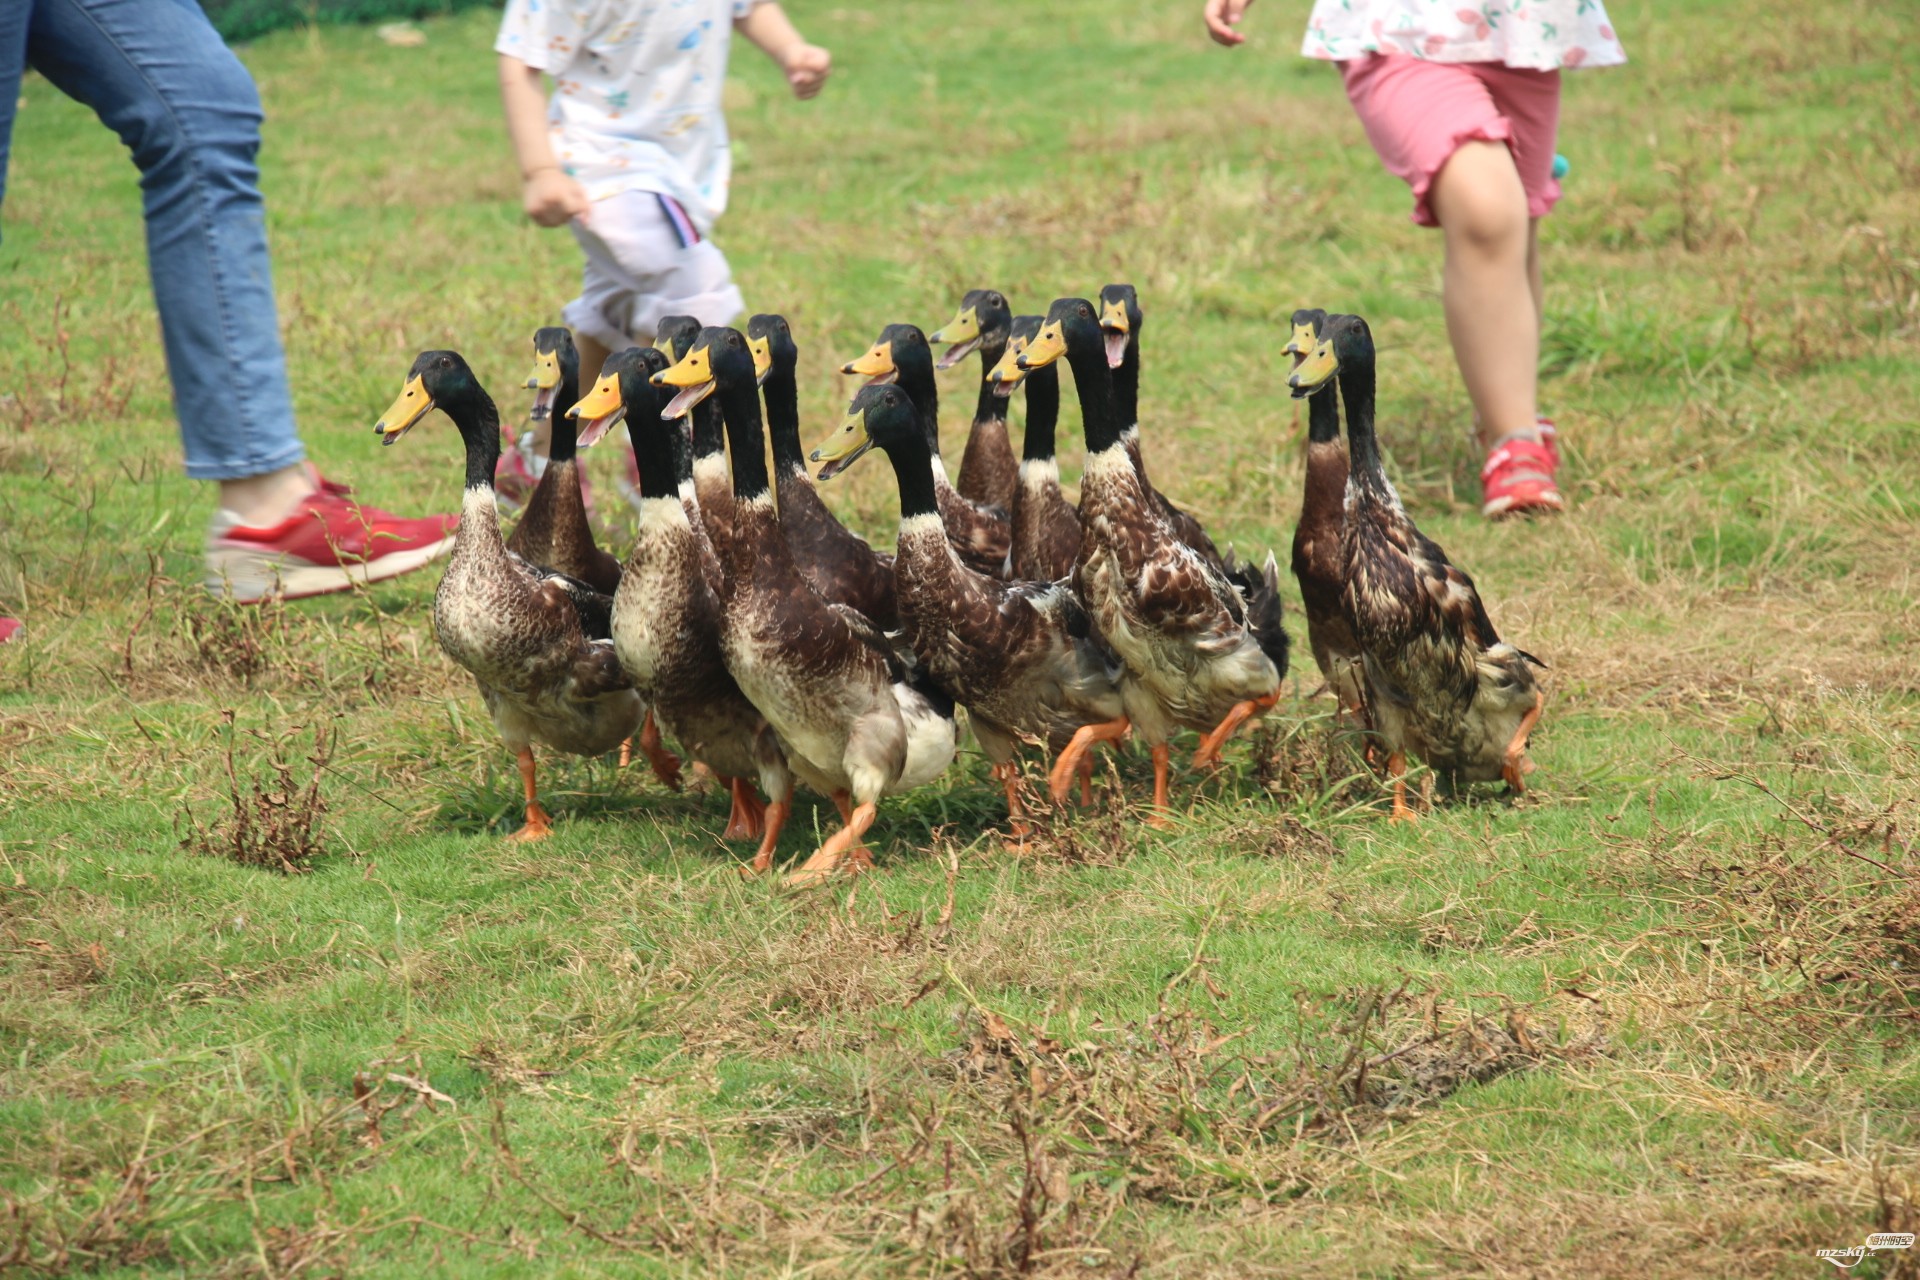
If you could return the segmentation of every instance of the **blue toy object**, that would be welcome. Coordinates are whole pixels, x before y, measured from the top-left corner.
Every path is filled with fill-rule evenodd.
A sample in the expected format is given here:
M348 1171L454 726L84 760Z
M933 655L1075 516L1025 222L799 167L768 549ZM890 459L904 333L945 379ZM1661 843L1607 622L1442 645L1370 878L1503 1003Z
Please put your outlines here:
M1557 181L1566 177L1570 170L1570 164L1564 155L1556 154L1553 161L1551 173L1553 179Z

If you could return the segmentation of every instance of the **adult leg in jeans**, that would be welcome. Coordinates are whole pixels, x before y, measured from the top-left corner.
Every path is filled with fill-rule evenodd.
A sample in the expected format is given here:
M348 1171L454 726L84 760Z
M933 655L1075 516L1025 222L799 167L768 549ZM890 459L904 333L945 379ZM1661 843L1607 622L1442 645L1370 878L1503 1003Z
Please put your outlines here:
M261 107L252 79L192 0L10 0L5 7L26 19L25 60L62 91L91 107L126 143L141 175L150 269L189 476L220 482L220 509L210 541L210 567L219 551L249 580L229 587L244 599L272 592L276 585L295 595L344 588L352 577L391 577L387 572L351 574L343 566L412 568L426 542L446 542L445 521L401 521L350 503L337 486L315 487L294 422L273 296L257 167ZM7 95L3 110L10 117L16 95ZM285 579L277 583L258 578L268 571Z

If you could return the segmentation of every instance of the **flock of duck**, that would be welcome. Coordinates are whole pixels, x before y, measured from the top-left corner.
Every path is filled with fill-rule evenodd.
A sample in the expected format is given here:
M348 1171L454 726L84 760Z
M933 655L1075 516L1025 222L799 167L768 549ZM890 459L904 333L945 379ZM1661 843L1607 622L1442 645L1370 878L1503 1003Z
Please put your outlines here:
M465 443L465 491L455 547L435 597L434 624L441 648L472 675L524 781L525 822L513 839L542 839L552 825L538 798L533 746L588 756L637 745L663 783L679 786L679 764L662 735L716 777L732 798L724 839L759 841L750 869L769 870L797 781L836 801L843 823L789 878L805 884L872 861L862 842L882 797L929 783L955 758L958 704L1005 792L1013 834L1027 834L1015 755L1023 745L1048 751L1053 803L1087 790L1093 746L1135 735L1151 748L1156 821L1168 806L1169 742L1183 729L1202 733L1195 764L1212 764L1238 726L1276 704L1289 658L1275 561L1240 563L1147 479L1137 416L1142 314L1134 287L1115 283L1093 300L1062 297L1043 316L1015 316L1001 292L975 289L939 332L895 323L842 372L867 377L839 427L810 455L825 482L877 447L895 472L901 516L894 552L877 551L839 522L818 494L800 435L796 345L782 316L754 315L743 331L671 316L659 325L658 345L617 352L582 398L578 355L565 328L537 332L534 415L551 418L551 460L510 539L501 538L493 482L501 445L498 409L457 352L425 351L375 430L391 445L436 407L452 418ZM1368 761L1392 782L1393 821L1410 820L1404 776L1409 753L1454 782L1502 779L1522 793L1528 739L1542 708L1533 657L1500 640L1470 578L1412 524L1383 470L1374 425L1374 348L1360 317L1302 310L1292 318L1290 388L1310 401L1305 496L1293 548L1311 648L1345 723L1365 734ZM593 542L576 457L624 419L640 477L639 535L624 565ZM961 468L951 484L941 459L936 373L978 353L983 373ZM1071 368L1087 447L1078 504L1063 495L1055 455L1062 361ZM1023 457L1015 461L1006 420L1015 389L1026 397Z

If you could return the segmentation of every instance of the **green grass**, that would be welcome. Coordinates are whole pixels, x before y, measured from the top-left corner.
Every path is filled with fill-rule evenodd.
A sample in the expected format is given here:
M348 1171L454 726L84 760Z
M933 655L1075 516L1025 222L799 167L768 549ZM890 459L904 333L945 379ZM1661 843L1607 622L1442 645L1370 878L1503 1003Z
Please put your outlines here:
M838 67L823 99L796 106L750 49L734 67L735 203L718 230L753 308L784 311L802 344L804 414L828 424L851 389L831 371L892 319L938 324L968 286L1003 287L1023 310L1130 278L1147 306L1144 416L1156 479L1242 550L1286 546L1298 504L1300 417L1277 388L1284 316L1303 303L1366 313L1382 345L1382 428L1414 514L1477 578L1502 629L1553 664L1532 801L1449 801L1412 830L1386 827L1299 670L1277 714L1160 834L1114 803L1147 777L1143 758L1120 759L1101 804L1016 858L992 834L1001 803L972 750L940 784L882 807L879 876L799 898L735 877L715 794L674 795L605 761L550 764L555 840L513 847L518 782L467 681L432 644L429 573L350 597L249 612L213 606L195 588L210 490L184 481L146 282L135 174L112 135L38 79L23 91L0 255L0 603L30 626L0 662L0 1270L138 1275L1813 1275L1815 1250L1920 1222L1920 901L1911 838L1920 817L1920 618L1911 553L1920 518L1912 407L1920 393L1920 31L1901 6L1616 5L1633 66L1567 80L1568 200L1547 224L1547 407L1563 426L1572 514L1549 525L1480 522L1467 408L1440 324L1438 241L1413 227L1326 70L1291 56L1304 10L1255 9L1255 48L1213 50L1188 5L1068 3L967 13L917 0L884 10L798 10ZM578 270L571 238L525 224L494 100L487 13L431 22L418 50L348 28L278 35L244 51L268 105L264 179L301 431L327 469L390 509L452 508L459 458L441 427L382 451L368 430L419 348L454 345L504 394ZM190 850L228 814L227 749L244 792L278 755L331 805L313 874L286 876ZM893 498L881 467L860 467L833 491L851 520L885 538ZM804 797L782 853L802 854L834 815ZM1853 1275L1912 1274L1914 1260L1885 1254Z

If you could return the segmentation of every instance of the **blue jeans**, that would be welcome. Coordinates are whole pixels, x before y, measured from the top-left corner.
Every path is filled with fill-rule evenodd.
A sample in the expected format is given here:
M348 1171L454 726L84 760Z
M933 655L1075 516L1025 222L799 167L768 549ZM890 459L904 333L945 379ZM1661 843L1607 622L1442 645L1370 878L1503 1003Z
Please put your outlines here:
M256 158L262 112L254 82L193 0L0 0L0 200L4 200L9 143L23 66L30 65L65 93L88 106L124 140L141 175L150 269L189 477L218 480L262 475L301 461L273 295Z

